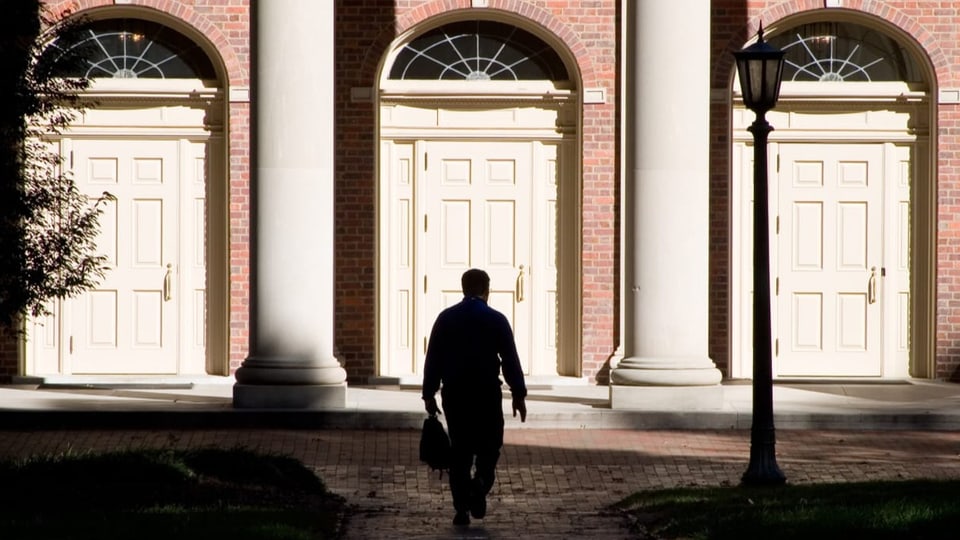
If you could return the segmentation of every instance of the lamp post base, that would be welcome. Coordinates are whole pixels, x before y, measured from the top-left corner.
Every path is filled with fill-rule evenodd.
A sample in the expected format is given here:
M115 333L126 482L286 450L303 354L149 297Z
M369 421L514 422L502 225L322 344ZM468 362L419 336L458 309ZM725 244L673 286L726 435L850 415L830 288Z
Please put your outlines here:
M743 485L752 486L778 486L783 485L786 481L786 477L777 464L773 447L759 447L752 445L751 450L750 462L747 469L744 473L741 480Z

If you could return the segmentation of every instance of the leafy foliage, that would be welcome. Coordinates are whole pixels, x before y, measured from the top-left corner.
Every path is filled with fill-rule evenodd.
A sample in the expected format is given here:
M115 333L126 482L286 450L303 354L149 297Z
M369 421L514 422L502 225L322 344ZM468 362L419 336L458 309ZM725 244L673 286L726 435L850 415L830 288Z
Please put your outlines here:
M329 491L320 477L293 457L255 452L242 448L153 449L145 448L96 453L83 451L49 455L44 454L17 461L0 461L0 530L5 538L96 540L107 538L135 538L139 540L207 540L219 537L234 540L291 540L341 537L350 509L343 498Z
M0 183L0 323L12 328L24 313L36 316L48 313L49 300L75 296L95 286L106 272L106 259L96 253L99 219L108 193L92 200L78 189L59 149L58 138L83 109L78 94L89 86L89 80L59 77L65 66L84 61L86 51L81 48L62 50L47 44L83 31L85 21L77 18L55 25L38 0L6 0L0 24L0 104Z

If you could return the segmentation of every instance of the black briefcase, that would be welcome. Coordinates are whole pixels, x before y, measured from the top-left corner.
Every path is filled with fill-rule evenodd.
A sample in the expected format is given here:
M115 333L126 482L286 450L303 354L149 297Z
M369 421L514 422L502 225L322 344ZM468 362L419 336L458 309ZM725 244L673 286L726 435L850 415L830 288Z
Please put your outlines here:
M431 415L424 420L419 447L420 460L425 463L432 469L441 471L441 477L444 470L449 470L451 458L451 447L449 438L442 423L436 415Z

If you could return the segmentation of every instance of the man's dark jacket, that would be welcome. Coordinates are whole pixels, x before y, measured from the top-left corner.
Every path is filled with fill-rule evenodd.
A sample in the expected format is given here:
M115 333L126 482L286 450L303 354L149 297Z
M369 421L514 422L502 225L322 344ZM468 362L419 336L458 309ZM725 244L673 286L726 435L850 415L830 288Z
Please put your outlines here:
M514 397L526 397L524 378L511 327L505 316L491 307L482 298L470 296L442 311L435 321L429 341L425 362L422 394L425 399L434 397L442 382L445 395L451 392L459 394L486 395L499 391L502 383L499 377L501 372Z

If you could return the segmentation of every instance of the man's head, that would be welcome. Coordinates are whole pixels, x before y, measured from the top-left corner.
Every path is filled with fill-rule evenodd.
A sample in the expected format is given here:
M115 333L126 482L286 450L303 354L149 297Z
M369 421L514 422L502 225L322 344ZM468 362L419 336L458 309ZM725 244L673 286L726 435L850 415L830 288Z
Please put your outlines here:
M480 297L486 300L488 296L489 292L490 279L488 275L485 271L478 269L470 269L463 274L461 280L463 294L467 297Z

